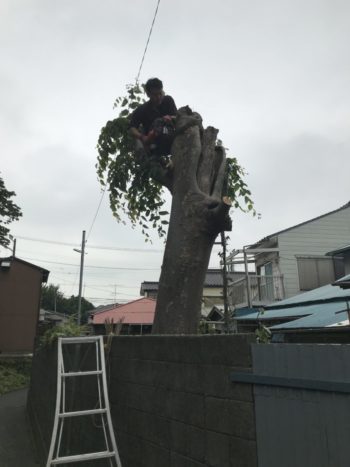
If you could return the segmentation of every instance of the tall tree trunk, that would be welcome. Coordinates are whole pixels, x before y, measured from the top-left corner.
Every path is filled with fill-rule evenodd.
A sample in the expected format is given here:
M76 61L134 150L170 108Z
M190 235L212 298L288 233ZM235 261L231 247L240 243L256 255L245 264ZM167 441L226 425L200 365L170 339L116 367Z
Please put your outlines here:
M219 232L231 229L231 222L228 214L230 207L230 200L225 197L226 161L224 149L216 144L217 130L212 127L203 130L200 116L186 107L179 110L177 121L177 134L172 149L174 167L170 189L173 195L169 227L160 280L153 331L154 334L186 334L197 333L200 315L203 286L213 244Z

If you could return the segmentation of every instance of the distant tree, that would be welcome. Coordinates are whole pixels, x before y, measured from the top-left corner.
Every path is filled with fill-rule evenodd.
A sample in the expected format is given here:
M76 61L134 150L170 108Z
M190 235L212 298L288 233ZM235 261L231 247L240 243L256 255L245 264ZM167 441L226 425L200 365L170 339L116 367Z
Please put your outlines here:
M141 160L134 154L132 141L128 131L128 115L145 100L143 89L137 85L127 87L127 96L116 100L115 106L121 109L117 118L108 122L101 131L98 142L98 154L97 170L101 183L108 186L110 203L113 214L119 222L123 213L129 218L133 226L140 225L147 241L149 240L149 227L155 228L160 236L166 235L165 227L168 223L168 213L164 208L164 187L172 194L172 208L160 280L153 333L198 333L203 284L213 245L218 233L231 229L230 206L255 213L250 191L243 179L244 171L235 158L226 158L224 146L217 138L218 130L212 127L203 129L201 116L186 106L178 110L175 138L172 148L173 167L163 165L159 159L148 157Z
M82 296L81 305L81 324L83 324L87 323L88 319L88 311L92 311L95 307L94 305L83 297ZM65 300L65 306L68 314L73 314L77 313L79 297L77 296L73 296L73 294L70 298L66 299Z
M65 303L66 299L63 294L59 289L59 285L49 284L45 284L42 286L41 303L41 308L50 311L55 311L65 313Z
M46 284L42 287L41 304L41 308L50 311L54 311L65 314L69 315L73 315L77 313L78 307L78 303L79 297L73 295L67 299L64 295L60 290L58 285L51 284L46 286ZM87 312L95 308L93 304L84 298L82 296L81 309L81 323L83 324L87 322L88 318L88 314Z
M22 215L21 209L10 199L15 196L15 192L7 190L4 182L2 177L0 177L0 245L6 247L10 244L10 240L9 235L10 231L8 227L4 227L14 221L18 220Z

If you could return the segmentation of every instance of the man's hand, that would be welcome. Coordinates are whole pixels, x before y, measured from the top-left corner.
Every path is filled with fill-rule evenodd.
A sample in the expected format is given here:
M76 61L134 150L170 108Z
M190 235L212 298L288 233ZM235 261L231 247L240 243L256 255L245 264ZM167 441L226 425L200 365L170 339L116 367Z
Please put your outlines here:
M154 130L152 130L146 135L141 135L141 137L140 138L143 143L144 144L148 145L152 143L154 140L156 136L156 134Z
M169 123L173 121L173 119L177 118L174 116L169 115L165 115L164 117L163 115L163 119L164 121Z

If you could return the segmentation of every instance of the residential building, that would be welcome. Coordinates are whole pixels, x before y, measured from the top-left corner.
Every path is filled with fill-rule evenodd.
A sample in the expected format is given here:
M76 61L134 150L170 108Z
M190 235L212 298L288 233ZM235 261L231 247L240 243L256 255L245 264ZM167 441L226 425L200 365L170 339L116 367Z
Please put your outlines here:
M249 332L253 331L262 325L270 329L273 334L284 334L290 332L345 327L349 335L350 291L329 284L313 290L284 300L265 307L266 309L235 316L238 332Z
M288 298L333 282L344 275L346 266L343 257L338 254L331 255L331 253L340 252L339 245L345 245L349 243L350 235L350 202L340 208L299 224L269 235L254 244L234 252L229 256L229 263L233 269L236 262L245 263L246 271L251 263L255 272L232 284L229 288L229 295L231 303L238 308L262 306ZM239 259L238 253L243 254L243 259ZM346 258L349 251L343 251Z
M148 334L151 332L154 319L156 301L151 298L143 298L145 297L121 305L117 305L113 307L109 307L103 310L91 314L92 320L92 324L95 334L106 334L106 326L120 327L120 334Z
M326 254L328 256L339 259L343 262L344 266L344 272L347 276L348 275L350 274L350 245L346 245L346 246L341 247L331 251Z
M332 285L337 286L338 286L343 289L350 289L350 274L348 275L343 277L334 282Z
M34 342L36 334L39 317L41 292L41 283L47 282L49 271L33 264L12 256L7 258L0 258L0 353L13 352L32 352L34 347Z
M54 326L64 324L68 322L69 320L69 315L58 312L41 309L40 310L39 319L39 323L41 324Z
M204 282L203 293L203 301L202 314L206 316L212 309L215 306L223 308L223 273L222 269L208 269ZM143 281L140 290L140 295L155 299L157 298L159 282L155 282ZM228 273L228 283L236 281L244 277L244 273L236 271Z

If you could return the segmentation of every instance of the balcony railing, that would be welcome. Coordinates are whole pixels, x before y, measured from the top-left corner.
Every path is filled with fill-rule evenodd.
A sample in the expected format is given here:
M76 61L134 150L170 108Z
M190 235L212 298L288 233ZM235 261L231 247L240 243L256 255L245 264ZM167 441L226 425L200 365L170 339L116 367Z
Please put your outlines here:
M285 296L283 277L282 275L257 275L249 274L249 281L250 301L252 306L265 305L277 301L283 300ZM249 304L247 278L245 277L230 284L229 283L228 292L230 304L234 306L246 306Z

